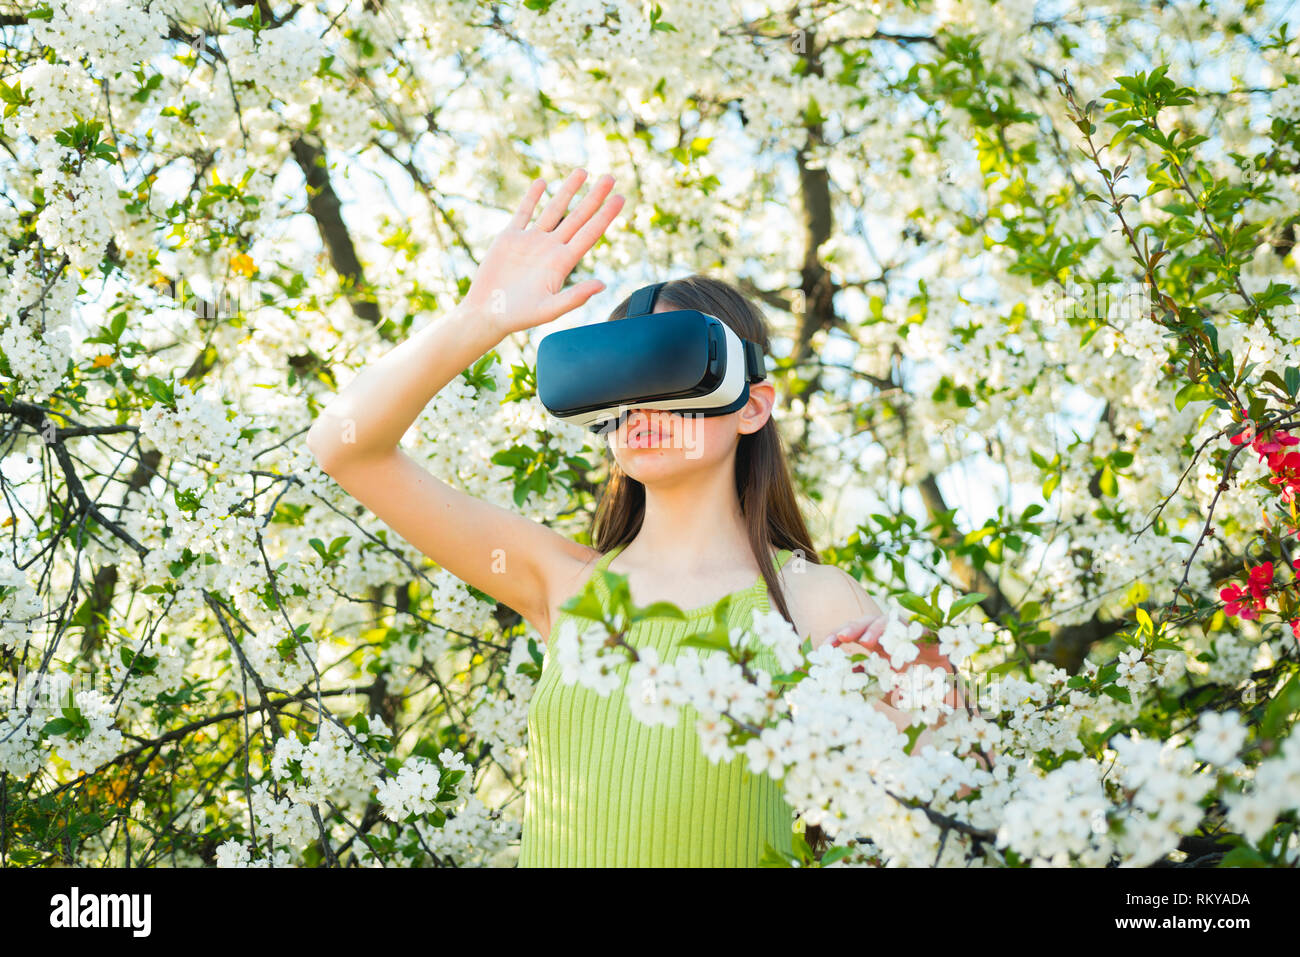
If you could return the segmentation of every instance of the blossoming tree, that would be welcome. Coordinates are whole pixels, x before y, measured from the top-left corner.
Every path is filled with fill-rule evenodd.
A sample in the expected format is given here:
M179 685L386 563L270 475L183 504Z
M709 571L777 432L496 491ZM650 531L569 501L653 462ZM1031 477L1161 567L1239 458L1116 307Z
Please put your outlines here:
M497 865L514 862L527 770L525 715L543 655L520 615L429 563L322 474L301 440L323 403L359 369L465 293L476 254L532 178L579 164L613 173L629 196L628 216L592 252L593 269L626 287L682 271L724 271L764 305L781 338L778 412L806 498L824 515L825 553L898 613L866 660L804 643L776 616L735 632L708 628L674 663L628 653L619 636L638 612L628 595L566 630L553 652L566 677L612 693L620 667L638 720L675 722L691 706L705 753L781 779L790 803L833 844L816 854L798 834L767 857L773 865L1295 865L1300 858L1296 558L1300 328L1293 281L1300 196L1300 66L1287 3L1036 5L1025 0L766 4L618 0L383 0L378 3L160 0L0 2L0 368L5 548L0 560L0 785L4 864ZM403 445L443 481L582 538L606 467L589 434L545 417L534 395L535 338L519 334L439 393ZM921 658L932 639L968 689L955 706ZM773 646L786 672L775 680L746 667L756 642ZM914 720L903 732L870 705L882 695Z

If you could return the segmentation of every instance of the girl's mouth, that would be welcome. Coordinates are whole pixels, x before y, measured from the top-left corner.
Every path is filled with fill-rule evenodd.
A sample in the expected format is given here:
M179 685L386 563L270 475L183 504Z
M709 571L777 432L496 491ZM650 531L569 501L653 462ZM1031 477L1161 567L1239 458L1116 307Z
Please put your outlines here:
M660 446L664 444L668 437L668 431L661 419L637 426L628 436L628 448L644 448Z

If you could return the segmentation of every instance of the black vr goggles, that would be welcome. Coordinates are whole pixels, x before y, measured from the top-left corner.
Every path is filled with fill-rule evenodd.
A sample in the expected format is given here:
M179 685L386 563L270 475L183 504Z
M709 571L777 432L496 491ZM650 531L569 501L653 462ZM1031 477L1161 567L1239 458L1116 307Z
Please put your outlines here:
M632 409L646 408L711 416L727 414L743 407L749 398L749 383L762 380L766 374L762 349L757 343L740 337L719 318L694 310L676 310L651 315L656 297L666 281L639 288L631 298L625 319L599 322L549 334L539 342L536 367L537 396L549 414L597 433L615 430Z

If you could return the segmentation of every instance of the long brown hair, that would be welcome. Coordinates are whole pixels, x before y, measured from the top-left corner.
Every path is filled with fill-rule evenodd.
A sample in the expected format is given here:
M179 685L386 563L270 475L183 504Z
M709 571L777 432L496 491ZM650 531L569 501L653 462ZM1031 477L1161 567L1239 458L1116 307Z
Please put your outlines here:
M751 548L775 608L794 626L771 556L773 549L785 548L802 554L805 560L820 565L820 559L799 508L784 448L774 417L770 417L758 431L740 435L735 460L734 481ZM758 306L728 282L698 274L665 283L655 300L680 309L693 309L717 317L741 337L758 343L766 355L770 350L770 332L766 321ZM622 470L605 446L610 475L594 514L590 533L593 546L603 553L632 541L640 530L645 510L645 486ZM818 826L807 826L805 838L819 856L826 840ZM610 321L626 318L630 295L609 314Z

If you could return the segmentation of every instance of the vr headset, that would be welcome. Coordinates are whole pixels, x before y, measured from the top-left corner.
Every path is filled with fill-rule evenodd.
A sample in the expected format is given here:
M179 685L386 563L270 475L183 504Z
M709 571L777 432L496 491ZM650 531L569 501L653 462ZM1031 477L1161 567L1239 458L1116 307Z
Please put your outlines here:
M639 288L630 298L627 317L550 333L539 342L535 374L539 400L550 415L598 433L616 430L632 409L647 408L713 417L741 409L749 399L749 384L766 378L762 349L756 342L740 337L717 317L694 310L678 310L652 314L655 298L666 281Z

